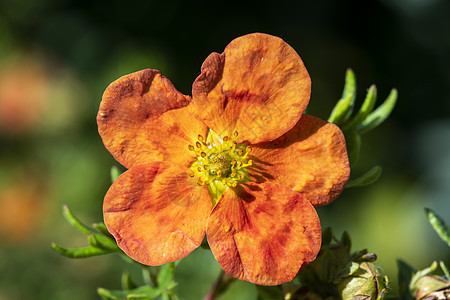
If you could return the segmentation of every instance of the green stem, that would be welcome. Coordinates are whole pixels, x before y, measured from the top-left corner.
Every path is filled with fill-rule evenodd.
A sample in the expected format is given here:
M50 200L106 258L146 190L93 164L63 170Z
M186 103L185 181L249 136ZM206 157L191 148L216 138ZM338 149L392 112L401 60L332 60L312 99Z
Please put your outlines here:
M211 288L208 292L204 297L203 300L212 300L216 299L216 297L225 292L230 285L235 279L234 278L230 276L222 270L221 271L217 279L213 284Z

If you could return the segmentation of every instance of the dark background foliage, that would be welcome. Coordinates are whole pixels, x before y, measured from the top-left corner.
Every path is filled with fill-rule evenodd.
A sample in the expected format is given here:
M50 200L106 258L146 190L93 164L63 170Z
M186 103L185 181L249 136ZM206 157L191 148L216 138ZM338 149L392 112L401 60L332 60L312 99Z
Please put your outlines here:
M399 90L399 100L391 118L378 129L363 136L362 157L352 172L356 176L362 174L375 164L380 164L384 171L380 181L369 187L346 190L332 205L318 209L323 226L332 226L337 234L348 229L355 248L368 248L378 254L379 262L394 282L396 275L395 259L401 257L416 268L424 268L439 259L449 260L449 251L428 225L422 207L431 207L450 223L450 94L450 4L447 0L309 1L208 2L172 0L160 1L0 0L0 271L0 299L97 299L95 287L119 288L121 270L129 267L116 256L71 260L61 257L50 249L50 240L66 246L82 246L86 239L67 224L59 213L64 202L87 223L101 221L102 198L109 186L109 169L115 162L104 148L97 132L95 119L102 92L110 82L122 75L145 68L160 69L182 93L188 94L203 61L212 51L221 52L234 37L253 32L266 32L281 37L299 52L312 78L312 98L308 112L326 119L342 90L345 71L349 66L355 71L358 82L358 107L371 83L377 84L380 104L393 86ZM181 262L177 270L178 290L183 299L198 299L205 293L220 268L210 253L199 249ZM221 299L251 299L257 293L249 283L238 283Z

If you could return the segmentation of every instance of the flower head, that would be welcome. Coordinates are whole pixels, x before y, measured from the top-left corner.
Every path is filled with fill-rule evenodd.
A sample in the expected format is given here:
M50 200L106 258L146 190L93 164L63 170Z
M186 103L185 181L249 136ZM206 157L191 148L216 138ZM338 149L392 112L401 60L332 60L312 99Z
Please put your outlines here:
M298 54L280 38L264 34L256 33L237 38L228 45L222 54L212 53L202 65L201 73L193 84L192 97L181 94L159 71L148 69L124 76L112 83L105 91L97 118L100 134L107 149L128 170L117 179L106 194L103 207L105 223L122 250L135 260L148 265L157 265L183 258L200 245L206 233L211 250L223 269L231 276L261 285L275 285L290 281L302 267L315 259L321 245L321 227L314 206L327 204L339 195L349 177L349 167L344 137L337 126L304 113L310 97L310 78Z

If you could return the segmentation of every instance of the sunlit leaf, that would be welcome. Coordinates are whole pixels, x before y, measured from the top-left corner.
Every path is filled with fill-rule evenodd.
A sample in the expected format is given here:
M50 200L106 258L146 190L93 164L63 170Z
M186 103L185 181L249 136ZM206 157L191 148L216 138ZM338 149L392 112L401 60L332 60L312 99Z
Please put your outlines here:
M356 81L354 73L351 69L348 69L346 73L345 84L342 96L333 109L327 121L336 124L341 125L347 121L351 114L353 110L355 100L356 86Z
M447 226L442 218L431 209L427 208L425 208L425 212L430 223L435 231L436 231L440 238L450 246L450 230L448 226Z
M378 126L388 118L396 104L398 94L396 89L392 89L386 100L376 109L365 118L356 128L358 132L362 134L371 130Z
M377 94L377 90L375 85L372 85L369 89L367 93L366 97L359 111L355 117L347 124L344 127L345 129L349 128L353 128L357 126L364 121L367 116L371 113L374 107L376 100Z

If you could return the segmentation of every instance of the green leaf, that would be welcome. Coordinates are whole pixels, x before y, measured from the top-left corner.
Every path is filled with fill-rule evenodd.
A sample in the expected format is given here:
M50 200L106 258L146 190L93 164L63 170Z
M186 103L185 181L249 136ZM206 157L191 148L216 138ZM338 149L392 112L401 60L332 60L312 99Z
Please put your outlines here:
M80 221L77 217L75 217L68 207L67 205L63 205L63 215L69 223L73 226L77 228L81 231L87 235L89 235L92 231L92 229L87 226Z
M128 271L124 271L122 274L121 279L121 285L123 290L129 290L133 289L137 287L136 285L131 278L131 277Z
M371 169L365 174L358 178L351 180L347 183L346 188L365 186L369 185L377 181L381 174L382 170L381 166L376 166Z
M333 109L328 119L328 122L334 123L338 125L341 125L347 121L351 114L353 110L355 98L356 88L356 81L354 73L351 69L347 69L344 88L342 96Z
M330 227L328 227L323 231L322 236L322 247L330 244L333 238L332 228Z
M103 222L98 222L100 223L95 223L94 222L93 227L106 236L108 236L113 237L108 230L106 226Z
M115 300L121 300L144 299L153 299L159 296L162 293L156 288L148 286L142 286L132 290L109 290L102 288L97 288L97 292L101 297L105 297L106 299Z
M358 160L360 153L361 146L362 140L361 142L361 137L357 132L355 129L349 129L343 131L345 137L349 159L349 161L352 168L355 165Z
M361 134L369 131L373 129L378 126L387 119L390 114L395 106L397 99L398 94L396 89L392 89L386 100L376 109L371 113L356 127L357 131Z
M346 125L343 127L346 129L355 127L365 120L365 119L370 113L373 109L376 101L377 94L377 90L375 85L372 85L369 89L367 93L366 97L357 115Z
M88 246L76 248L64 248L54 243L51 244L51 245L53 249L54 249L61 254L67 257L72 258L85 258L95 256L112 253L113 251L108 250L92 246Z
M283 292L279 286L264 286L256 285L257 291L258 291L258 295L263 299L268 300L283 300L284 298Z
M112 166L110 171L110 175L112 183L116 182L115 181L122 173L117 166Z
M399 293L400 299L407 300L413 300L413 296L412 298L409 288L409 287L414 269L402 260L397 260L398 271Z
M341 243L345 246L347 246L350 251L351 247L351 239L347 231L344 231L342 234L341 239Z
M96 232L91 228L82 223L78 218L74 216L74 215L65 204L63 207L63 214L64 216L70 224L77 228L88 236L88 240L91 245L98 248L102 248L114 251L118 251L119 250L115 241L109 233L103 223L104 228L103 229L101 223L93 224L101 228L101 233ZM106 230L107 236L105 236L103 232Z
M90 244L91 245L95 247L102 248L108 250L115 251L119 251L119 249L115 241L111 238L100 234L90 233L88 236L88 240Z
M450 280L450 273L448 269L443 261L440 261L439 264L443 272L447 279L448 280Z
M159 288L163 290L166 290L171 284L173 280L175 272L175 267L173 262L169 263L167 263L162 266L158 274L157 279L157 283Z
M450 231L449 227L445 224L444 220L431 209L429 208L425 208L425 212L429 221L429 222L442 240L447 243L448 246L450 246Z

